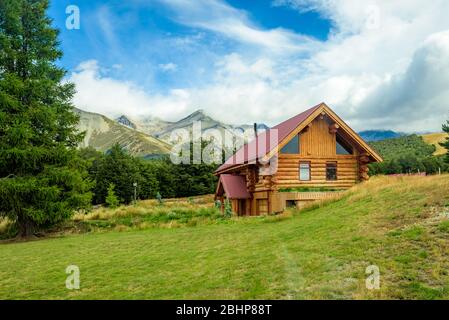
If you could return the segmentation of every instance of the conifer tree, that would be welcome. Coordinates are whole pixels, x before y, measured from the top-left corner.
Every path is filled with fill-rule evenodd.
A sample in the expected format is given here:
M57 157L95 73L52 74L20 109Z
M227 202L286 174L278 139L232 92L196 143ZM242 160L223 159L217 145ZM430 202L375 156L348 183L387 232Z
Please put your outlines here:
M31 236L36 228L52 225L70 216L74 210L86 207L90 202L90 183L86 181L86 172L83 162L78 160L76 148L83 136L76 129L78 118L72 111L71 99L75 91L73 84L61 82L66 72L55 64L62 54L58 47L58 31L51 26L51 19L45 14L48 7L48 0L0 0L0 216L7 216L17 223L21 236Z
M116 195L114 190L115 186L113 183L110 183L108 189L107 195L105 201L109 208L117 208L119 204L119 200Z
M448 151L445 156L445 160L448 164L449 162L449 136L448 138L447 136L445 141L440 143L441 146L448 150ZM445 133L449 134L449 120L448 120L445 122L447 123L442 125L442 129Z
M122 203L129 204L134 200L134 188L133 183L137 182L137 191L140 195L140 187L145 183L139 171L139 165L138 161L124 151L120 145L115 144L102 159L98 162L95 177L96 184L94 192L94 202L98 204L104 203L107 195L107 190L111 182L115 185L114 192Z

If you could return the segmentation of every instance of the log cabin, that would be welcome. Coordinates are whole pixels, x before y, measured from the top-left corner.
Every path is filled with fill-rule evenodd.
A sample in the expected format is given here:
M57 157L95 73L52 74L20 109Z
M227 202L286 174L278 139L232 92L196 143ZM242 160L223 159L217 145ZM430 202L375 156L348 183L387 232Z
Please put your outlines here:
M255 124L255 138L240 149L214 172L219 177L215 195L215 199L220 201L223 210L227 198L235 215L260 215L280 213L290 206L299 208L309 202L332 197L358 183L369 179L368 170L368 163L383 161L381 157L353 130L324 103L322 103L297 115L258 135Z

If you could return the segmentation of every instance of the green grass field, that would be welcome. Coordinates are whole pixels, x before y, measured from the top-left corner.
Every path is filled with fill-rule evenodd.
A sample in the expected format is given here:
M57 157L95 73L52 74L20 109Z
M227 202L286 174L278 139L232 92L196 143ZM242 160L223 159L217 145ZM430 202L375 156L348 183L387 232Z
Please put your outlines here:
M0 244L0 299L7 299L432 299L449 299L449 175L430 177L377 177L345 193L340 200L314 205L300 212L288 212L282 216L214 220L210 216L198 218L199 223L153 224L130 226L121 227L118 219L111 228L29 242ZM81 273L80 290L67 290L65 268L71 264L79 266ZM366 269L370 265L377 265L380 270L380 290L368 290L365 285ZM109 214L102 208L100 213L92 212L86 221L108 221L116 216L126 216L126 207ZM130 215L145 216L145 210L129 207ZM196 204L180 204L187 207Z

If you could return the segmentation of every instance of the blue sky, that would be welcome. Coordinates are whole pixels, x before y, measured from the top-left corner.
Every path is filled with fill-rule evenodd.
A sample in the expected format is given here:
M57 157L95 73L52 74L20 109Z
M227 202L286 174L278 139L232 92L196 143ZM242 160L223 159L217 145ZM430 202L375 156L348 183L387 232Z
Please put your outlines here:
M77 107L114 117L123 113L135 117L155 116L174 121L201 107L218 120L233 123L263 122L272 125L324 100L357 129L393 129L405 131L437 131L448 112L449 91L445 83L449 76L449 67L446 63L449 53L449 23L444 14L449 8L448 1L438 0L430 4L423 0L373 0L369 3L353 0L132 0L125 1L74 0L52 0L49 14L59 30L64 57L59 63L68 70L67 78L76 84L78 91L73 101ZM67 5L76 5L80 8L81 29L66 30Z
M245 49L239 42L211 31L181 23L168 5L157 1L146 1L58 0L51 3L50 15L54 20L54 24L61 32L60 37L64 56L60 64L69 70L74 70L81 62L93 59L101 62L103 68L108 69L108 73L118 79L135 81L148 90L163 92L175 87L192 87L209 80L208 75L203 71L227 54ZM289 7L277 5L270 0L228 1L229 5L247 14L253 25L263 30L283 28L324 41L326 40L331 28L331 21L321 17L319 13L314 11L300 12ZM78 31L65 29L65 22L68 16L64 9L71 4L75 4L80 8L81 18L81 27ZM171 67L176 68L176 72L169 72ZM183 38L185 43L179 44Z

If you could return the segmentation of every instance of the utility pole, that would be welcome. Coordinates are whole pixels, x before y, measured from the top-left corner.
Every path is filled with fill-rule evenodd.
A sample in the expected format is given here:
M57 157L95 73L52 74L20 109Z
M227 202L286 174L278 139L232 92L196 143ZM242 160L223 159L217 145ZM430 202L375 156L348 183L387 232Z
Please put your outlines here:
M134 189L134 205L136 205L137 201L137 182L135 182L133 183Z

